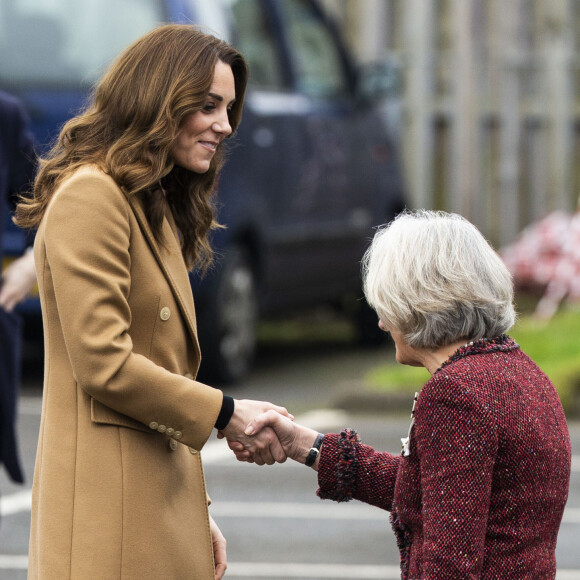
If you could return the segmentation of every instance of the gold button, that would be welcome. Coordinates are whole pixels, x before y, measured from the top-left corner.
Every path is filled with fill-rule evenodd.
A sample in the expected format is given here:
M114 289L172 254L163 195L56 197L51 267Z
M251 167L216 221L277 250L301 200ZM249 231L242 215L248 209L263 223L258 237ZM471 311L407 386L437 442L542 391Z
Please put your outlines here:
M173 428L169 428L166 430L166 434L171 437L174 435L175 431Z
M154 430L158 430L157 429L159 425L157 422L154 421L149 424L149 427Z
M174 436L173 434L174 439L179 440L182 438L182 432L178 431L175 431Z
M157 431L161 433L164 433L167 429L168 428L164 425L160 425L157 427Z
M170 318L171 314L170 309L167 307L163 307L160 312L160 316L161 320L166 321Z
M173 439L169 441L169 445L170 449L174 451L177 449L178 443L174 440Z
M187 373L183 376L188 379L193 380L194 377L193 376L191 373Z
M194 448L189 448L189 450L192 455L196 455L197 454L197 450L193 449Z

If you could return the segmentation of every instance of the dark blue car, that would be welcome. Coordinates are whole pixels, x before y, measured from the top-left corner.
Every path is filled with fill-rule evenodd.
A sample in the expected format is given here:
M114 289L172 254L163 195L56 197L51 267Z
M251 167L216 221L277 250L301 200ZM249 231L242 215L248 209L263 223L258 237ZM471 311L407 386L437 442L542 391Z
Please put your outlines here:
M62 123L80 109L93 82L110 60L135 38L162 22L194 22L238 46L249 63L251 78L243 120L237 136L230 141L231 151L219 184L220 222L228 226L212 239L219 258L216 267L202 282L192 275L205 377L224 382L239 379L248 371L254 350L257 317L325 303L338 304L361 296L360 261L375 227L389 220L404 207L404 191L396 152L377 104L384 77L355 67L333 24L314 0L91 0L80 2L45 2L41 0L1 0L0 9L0 87L21 97L28 108L40 151L55 138ZM5 241L14 254L22 243L21 233L13 230ZM363 335L369 322L363 310L357 318ZM22 306L29 313L39 309L37 299ZM376 326L376 318L370 318L370 327Z

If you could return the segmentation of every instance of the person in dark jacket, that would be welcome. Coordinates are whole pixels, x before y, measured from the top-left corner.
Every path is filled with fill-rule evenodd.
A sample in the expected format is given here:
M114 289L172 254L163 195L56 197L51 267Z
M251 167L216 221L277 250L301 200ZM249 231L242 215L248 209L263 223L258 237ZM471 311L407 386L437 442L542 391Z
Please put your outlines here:
M324 436L269 412L250 422L246 434L258 433L266 424L274 428L288 457L317 469L320 498L341 501L357 499L391 512L391 519L401 556L401 570L403 579L553 579L556 574L555 547L569 488L571 453L569 434L561 403L552 382L506 333L515 321L512 284L507 268L476 228L459 215L422 211L403 214L377 233L363 261L366 299L379 315L379 326L393 335L398 363L425 367L432 375L415 398L409 431L399 456L377 451L361 443L353 429ZM229 443L240 461L251 459L239 444Z
M27 251L2 272L3 233L10 209L14 207L18 195L30 187L34 176L35 160L32 137L28 129L28 118L20 100L0 90L0 271L2 275L0 285L0 463L3 463L11 479L16 482L23 483L24 478L18 457L15 430L16 403L19 384L21 325L19 317L14 311L15 306L24 299L34 284L36 276L32 251Z

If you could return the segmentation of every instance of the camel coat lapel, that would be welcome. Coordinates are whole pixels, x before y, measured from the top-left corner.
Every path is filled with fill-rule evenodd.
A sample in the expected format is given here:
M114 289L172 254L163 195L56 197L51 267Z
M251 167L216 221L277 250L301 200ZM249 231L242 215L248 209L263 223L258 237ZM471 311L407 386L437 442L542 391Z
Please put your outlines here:
M159 245L148 222L141 201L134 196L130 196L129 202L139 223L141 229L172 291L191 334L198 359L201 355L198 341L195 309L189 276L185 275L180 275L183 270L182 264L183 260L181 249L177 237L177 231L173 229L166 217L163 222L162 230L165 247ZM176 272L181 273L176 276Z

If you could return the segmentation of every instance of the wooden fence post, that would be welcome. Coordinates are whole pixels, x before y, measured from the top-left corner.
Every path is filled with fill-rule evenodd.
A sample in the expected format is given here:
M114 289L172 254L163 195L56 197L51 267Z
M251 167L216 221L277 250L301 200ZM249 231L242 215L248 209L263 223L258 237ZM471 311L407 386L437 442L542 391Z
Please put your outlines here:
M474 143L476 124L477 97L475 89L475 73L472 29L473 9L472 0L453 0L451 11L453 18L452 65L454 73L452 77L453 86L450 111L451 129L451 146L450 163L447 169L449 176L449 209L460 214L473 221L474 208L473 201L477 192Z
M404 149L404 160L409 189L411 206L431 208L433 204L432 179L433 131L432 109L433 93L433 55L434 3L430 0L407 0L405 15L405 31L404 44L407 70L405 130Z
M573 37L571 24L569 0L540 0L541 13L540 40L544 67L542 67L543 74L542 93L545 99L548 124L548 210L558 209L569 210L576 206L571 190L572 130L572 78L571 59L573 52Z
M492 67L497 67L497 78L496 97L499 101L498 105L499 117L499 147L497 200L492 200L491 213L499 217L493 237L502 245L512 241L516 238L520 228L518 201L519 197L519 149L521 134L520 105L520 84L518 72L521 57L520 46L520 18L522 11L522 0L494 0L491 24L491 33L494 40L492 47Z

